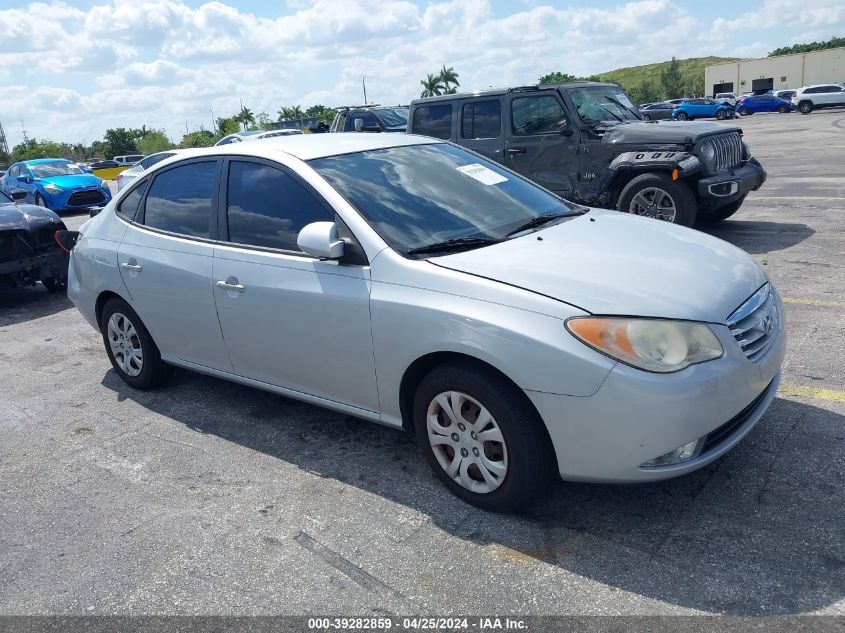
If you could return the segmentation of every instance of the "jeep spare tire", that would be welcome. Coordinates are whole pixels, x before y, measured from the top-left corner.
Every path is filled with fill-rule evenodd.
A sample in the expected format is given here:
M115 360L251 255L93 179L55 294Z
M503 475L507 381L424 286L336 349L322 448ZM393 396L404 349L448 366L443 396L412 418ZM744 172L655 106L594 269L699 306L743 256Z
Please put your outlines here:
M617 209L620 211L670 222L689 227L695 224L697 208L695 198L691 190L684 182L672 180L668 174L660 173L645 173L634 178L623 188L618 198Z

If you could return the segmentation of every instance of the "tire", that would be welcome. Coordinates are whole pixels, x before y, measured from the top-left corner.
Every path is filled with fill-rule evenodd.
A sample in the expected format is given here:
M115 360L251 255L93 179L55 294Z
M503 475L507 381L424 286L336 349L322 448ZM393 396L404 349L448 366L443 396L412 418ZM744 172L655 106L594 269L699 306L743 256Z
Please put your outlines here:
M525 395L500 375L482 366L471 363L454 363L435 368L421 380L414 398L413 415L417 439L427 460L437 476L452 493L467 502L493 512L510 512L526 506L546 490L555 470L554 452L544 425ZM489 413L489 422L484 423L480 430L472 428L472 422L478 423L481 407ZM454 414L453 406L458 402L459 421L451 418L443 404ZM502 439L477 440L476 432ZM484 477L482 459L492 466ZM457 480L445 470L456 463L454 477L466 483ZM433 444L430 437L437 438Z
M737 212L744 202L746 196L742 196L740 199L720 208L716 209L715 211L702 213L699 217L700 223L716 223L727 219Z
M622 190L618 198L617 207L619 211L641 215L689 227L694 225L696 218L697 206L695 198L689 187L681 181L674 181L666 174L653 172L640 175L632 179ZM669 197L674 213L671 218L667 217L669 210L666 198L659 195L662 190L664 195Z
M646 114L643 115L643 120L645 121L649 121L650 119L650 115Z
M36 193L34 199L35 205L40 206L45 208L49 208L48 207L45 200L40 194Z
M808 101L804 101L798 104L798 108L799 112L806 115L813 111L813 106L812 102Z
M674 116L678 120L684 121L689 120L689 116L684 112L680 112Z
M44 279L40 279L42 283L49 292L55 294L62 290L66 287L66 281L55 277Z
M787 106L781 105L778 107L778 113L783 114L788 112Z
M750 116L752 113L749 109L745 108L741 108L738 112L741 116Z
M132 387L141 390L153 389L164 383L172 372L172 367L161 360L160 352L137 313L123 299L113 298L108 300L103 309L100 322L100 327L107 354L115 370L122 380ZM114 350L110 338L114 335L118 335L128 332L129 336L122 341L116 336ZM122 342L124 350L131 350L128 354L119 350ZM117 359L115 350L122 358ZM141 352L139 360L136 350ZM114 326L110 330L110 324Z
M715 114L715 118L718 120L725 120L727 117L727 111L724 109L718 109Z

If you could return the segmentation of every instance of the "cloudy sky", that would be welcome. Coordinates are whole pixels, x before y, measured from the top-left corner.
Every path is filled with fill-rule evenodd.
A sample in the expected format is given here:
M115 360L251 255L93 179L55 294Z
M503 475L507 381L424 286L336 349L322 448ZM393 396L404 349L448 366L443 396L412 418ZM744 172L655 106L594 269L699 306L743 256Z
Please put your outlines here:
M0 119L11 147L22 139L22 121L30 138L87 143L101 138L106 127L162 127L177 143L186 129L211 128L211 117L236 113L241 99L255 114L265 111L275 118L280 105L337 105L362 102L361 77L366 76L368 98L381 103L407 103L419 94L421 78L445 65L455 67L464 89L526 84L553 70L583 75L626 66L701 55L762 56L778 46L845 35L845 2L841 0L638 0L577 0L571 3L549 0L306 0L201 2L197 0L79 0L75 2L30 3L0 0Z

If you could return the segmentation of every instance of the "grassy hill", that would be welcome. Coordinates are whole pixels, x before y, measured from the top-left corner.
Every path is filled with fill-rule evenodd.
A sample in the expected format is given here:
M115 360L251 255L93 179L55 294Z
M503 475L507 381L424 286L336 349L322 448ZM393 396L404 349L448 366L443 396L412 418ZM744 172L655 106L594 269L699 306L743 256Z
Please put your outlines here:
M661 71L671 62L665 62L622 68L602 73L597 76L602 80L617 83L627 91L636 92L645 80L650 80L659 87ZM703 85L704 68L709 65L735 61L737 58L729 58L711 56L678 60L681 68L681 72L692 86L694 80L700 78L699 82Z

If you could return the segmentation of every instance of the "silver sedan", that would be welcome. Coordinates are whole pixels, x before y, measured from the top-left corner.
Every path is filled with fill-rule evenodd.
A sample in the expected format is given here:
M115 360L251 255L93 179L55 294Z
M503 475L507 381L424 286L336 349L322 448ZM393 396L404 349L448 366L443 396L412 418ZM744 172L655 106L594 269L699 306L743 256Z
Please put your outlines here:
M497 164L451 144L424 137L392 135L314 135L214 147L172 156L155 165L83 226L70 260L69 297L102 338L115 372L130 386L144 390L162 385L173 365L270 391L415 433L425 456L442 482L459 497L490 510L509 511L529 502L558 474L569 481L642 482L682 475L715 460L739 442L762 417L777 392L785 340L780 299L764 273L746 253L704 233L649 219L570 204Z

